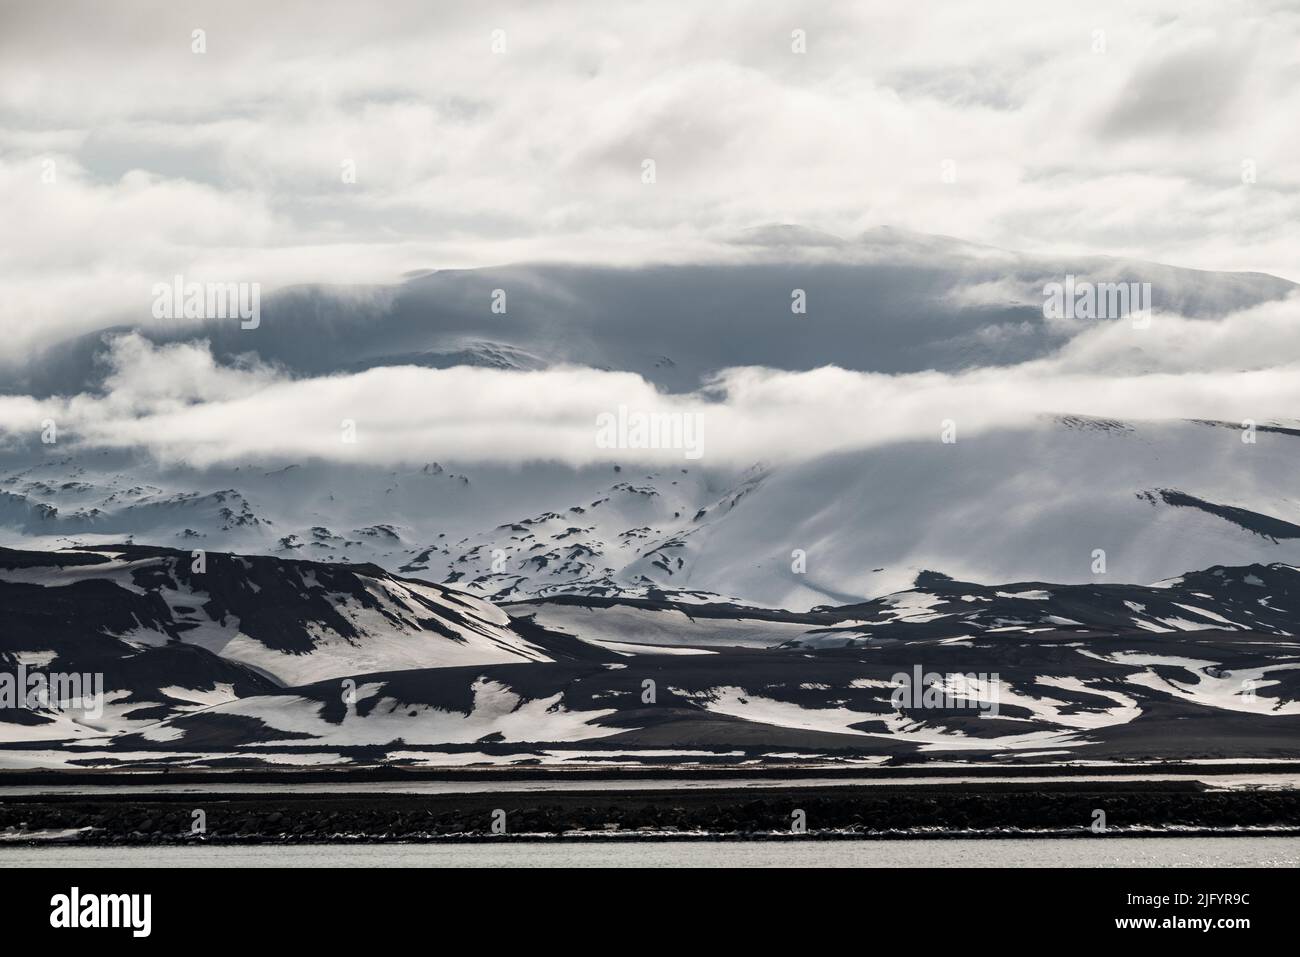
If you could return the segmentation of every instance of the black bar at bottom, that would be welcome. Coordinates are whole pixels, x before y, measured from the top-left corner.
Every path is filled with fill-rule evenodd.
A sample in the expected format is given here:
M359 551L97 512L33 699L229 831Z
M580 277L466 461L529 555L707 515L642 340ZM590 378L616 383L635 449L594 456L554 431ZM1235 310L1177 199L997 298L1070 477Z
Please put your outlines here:
M376 946L431 933L446 946L464 946L480 935L494 946L503 939L541 943L572 934L604 948L617 939L696 947L708 940L769 942L772 929L782 929L815 945L827 931L868 933L873 948L891 940L998 944L1099 939L1184 940L1196 936L1228 945L1290 930L1294 869L980 869L633 870L573 869L560 874L508 869L345 868L271 869L176 868L0 868L0 909L9 941L35 936L120 939L130 946L151 942L186 943L255 940ZM74 925L116 923L116 928Z

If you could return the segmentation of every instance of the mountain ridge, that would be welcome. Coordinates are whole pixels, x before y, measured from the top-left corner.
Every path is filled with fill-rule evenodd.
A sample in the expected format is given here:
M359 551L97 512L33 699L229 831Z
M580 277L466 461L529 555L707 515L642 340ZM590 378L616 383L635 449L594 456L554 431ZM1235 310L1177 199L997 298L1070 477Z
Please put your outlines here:
M800 613L658 600L564 598L514 603L503 609L432 583L394 577L379 567L209 553L205 572L180 573L192 552L127 545L51 553L0 550L0 597L12 624L0 638L0 669L102 670L107 685L104 718L78 720L75 701L0 712L0 766L242 766L288 763L421 765L643 763L674 755L708 763L864 763L1063 755L1103 761L1120 757L1296 757L1300 714L1299 568L1283 564L1209 568L1153 585L1056 585L1035 581L988 587L925 574L916 588L865 604ZM955 675L992 673L981 691L962 685L955 702L940 710L897 702L898 676L916 668L951 683ZM277 613L271 636L253 614L260 594Z

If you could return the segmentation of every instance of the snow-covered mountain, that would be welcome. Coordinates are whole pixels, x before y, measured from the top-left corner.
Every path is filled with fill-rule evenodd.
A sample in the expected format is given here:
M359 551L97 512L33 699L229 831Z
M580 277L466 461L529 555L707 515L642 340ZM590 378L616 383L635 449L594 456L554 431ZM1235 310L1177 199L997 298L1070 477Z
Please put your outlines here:
M847 239L773 227L740 235L716 262L615 268L549 264L420 273L388 288L296 288L268 297L260 326L184 320L132 326L126 366L106 330L56 345L0 384L8 425L0 442L0 606L9 624L0 641L4 665L103 674L107 707L94 718L55 703L0 711L0 764L149 762L484 762L608 760L622 749L638 760L879 760L952 752L1095 756L1293 756L1300 610L1299 422L1277 420L1267 402L1249 423L1129 403L1113 418L1043 405L968 431L962 415L1029 364L1045 388L1060 369L1104 389L1111 361L1137 380L1126 395L1210 361L1194 349L1174 362L1162 351L1261 327L1284 349L1297 287L1269 276L1203 272L1138 262L1034 256L884 229ZM743 366L761 376L830 367L810 411L837 402L834 383L974 377L953 394L954 442L928 407L907 429L871 431L907 394L889 390L838 417L823 444L799 454L736 455L675 460L614 454L582 455L441 453L387 454L271 451L194 456L150 442L149 429L179 427L195 409L252 433L280 408L291 440L304 423L273 398L308 381L310 398L416 374L421 387L471 373L483 394L444 393L433 425L453 448L491 416L461 429L457 403L491 405L495 383L545 390L552 374L606 372L666 400L736 408L717 377ZM1116 337L1114 329L1045 318L1042 285L1077 271L1095 281L1149 282L1172 339ZM938 673L997 672L1003 711L995 718L893 707L889 680L919 664ZM1240 361L1271 375L1264 396L1288 373L1253 352ZM557 413L586 442L587 407ZM791 311L795 292L807 293L807 313ZM160 353L158 343L207 343ZM782 406L781 390L754 401ZM470 443L506 445L492 432Z
M444 458L395 466L291 456L197 467L128 442L106 447L38 441L36 429L8 436L0 456L0 545L50 549L126 542L381 566L390 573L443 582L496 602L572 594L735 602L788 610L857 602L904 589L925 569L966 581L1148 582L1216 564L1300 562L1300 506L1291 479L1300 460L1300 423L1261 419L1247 444L1237 422L1149 418L1136 406L1123 420L1087 417L1065 407L1034 420L939 442L940 422L928 433L805 457L726 463L708 458L648 467L618 456L585 467L527 458L505 464L465 464ZM258 362L290 377L339 375L398 366L531 370L570 365L635 373L669 394L701 389L722 369L743 366L792 371L827 367L878 373L1000 368L1058 353L1096 326L1044 318L1042 285L1076 271L1096 281L1148 281L1159 312L1183 316L1180 336L1262 304L1285 308L1297 286L1266 275L1208 272L1134 261L1033 255L883 227L848 239L790 226L768 226L734 236L714 262L617 268L538 263L490 269L426 271L385 288L299 288L268 296L257 330L218 320L142 323L131 331L153 343L205 341L223 369ZM106 331L58 344L0 384L0 392L72 396L94 403L110 372ZM1156 360L1160 338L1133 339L1135 369ZM808 313L791 315L791 289L809 292ZM497 290L509 294L503 313L491 309Z
M328 561L374 563L393 573L446 583L497 602L569 594L716 600L791 609L864 600L908 587L922 569L982 583L1035 579L1080 583L1153 581L1212 564L1300 563L1300 506L1291 479L1300 463L1300 431L1261 425L1250 445L1230 423L1118 421L1059 415L1033 427L995 431L957 443L907 442L739 472L686 462L671 468L641 469L613 464L579 469L553 464L454 469L437 463L400 469L310 462L280 467L170 468L123 453L80 455L12 452L0 470L0 525L6 545L51 548L130 541Z
M490 268L429 270L390 287L296 287L265 299L261 326L253 333L225 320L144 324L136 330L157 343L206 339L220 361L231 362L250 353L302 376L406 364L435 367L535 368L565 364L635 372L670 392L690 391L723 367L749 366L801 370L832 364L848 369L891 373L1007 365L1050 354L1089 326L1048 322L1043 315L1043 285L1074 273L1096 282L1148 282L1158 310L1206 320L1293 295L1296 284L1260 273L1209 272L1134 260L1036 255L887 227L841 238L790 225L771 225L736 234L713 262L619 267L556 263L529 263ZM38 357L2 386L4 391L47 395L76 391L102 380L102 333L70 339ZM791 316L791 294L797 288L807 292L807 314ZM506 293L504 312L493 310L494 295Z
M857 761L1010 755L1025 758L1295 757L1300 723L1300 568L1284 565L1211 568L1150 586L1022 583L982 587L926 572L912 589L863 604L785 612L719 603L567 596L499 607L444 587L389 575L378 568L208 553L204 571L194 572L190 552L120 546L52 553L0 551L0 593L10 624L0 638L1 671L103 673L105 707L91 718L77 700L0 710L0 766L140 764L371 763L453 764ZM951 698L940 706L896 699L900 675L918 673Z
M153 547L124 545L49 554L0 550L0 596L8 622L7 651L54 661L81 648L106 643L138 649L180 647L197 648L257 673L277 684L298 684L368 671L547 660L547 654L512 631L509 616L486 602L439 585L391 576L375 566L314 563L255 556L184 552ZM59 629L51 630L51 609L60 609Z

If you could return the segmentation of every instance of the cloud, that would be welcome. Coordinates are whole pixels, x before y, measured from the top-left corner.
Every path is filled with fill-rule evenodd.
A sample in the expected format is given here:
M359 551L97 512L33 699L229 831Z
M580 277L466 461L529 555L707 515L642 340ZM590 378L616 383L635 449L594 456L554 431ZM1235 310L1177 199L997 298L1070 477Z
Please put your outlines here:
M6 9L0 36L0 180L9 213L0 227L0 358L18 359L66 336L139 320L137 291L178 272L216 281L260 281L267 287L309 281L390 281L406 270L547 258L622 262L718 253L718 239L766 222L794 222L844 237L881 223L1038 252L1105 253L1205 268L1263 270L1298 279L1293 223L1300 218L1300 167L1292 127L1300 106L1295 50L1300 16L1276 4L1247 2L1186 15L1183 0L1100 0L1085 11L1019 0L995 0L977 5L848 6L663 3L649 17L637 8L597 3L359 4L222 2L133 4L65 3ZM657 182L640 181L644 158L657 161ZM206 53L190 52L194 29L206 30ZM790 49L794 29L807 33L807 53ZM493 30L505 31L506 52L490 50ZM342 182L343 161L355 162L356 183ZM57 164L57 182L42 182L45 161ZM1247 160L1257 178L1242 183Z
M1222 37L1208 36L1138 69L1122 90L1118 101L1103 123L1102 135L1115 138L1172 132L1193 134L1218 125L1230 116L1230 110L1241 94L1251 52L1245 44L1229 43Z
M1032 424L1046 415L1072 413L1127 420L1198 418L1265 423L1284 420L1300 407L1300 361L1280 361L1277 356L1297 356L1293 300L1196 324L1209 332L1202 341L1187 333L1179 316L1159 317L1149 329L1134 329L1129 322L1098 323L1051 358L1007 368L889 375L824 367L801 373L751 367L724 370L696 393L668 396L637 374L568 366L535 371L397 366L348 375L296 378L254 361L221 366L204 342L155 346L134 333L113 339L104 392L48 399L0 396L0 432L9 443L32 442L49 419L58 425L62 442L76 449L140 449L165 462L195 465L321 460L374 464L417 463L434 460L464 464L554 461L576 466L609 461L661 463L685 460L696 437L702 465L740 466L795 460L901 442L936 442L950 421L963 439L1000 427ZM635 422L637 416L655 416L666 425L688 421L685 433L668 429L658 447L642 448L623 431L624 448L602 440L602 421ZM1188 347L1168 353L1160 346L1168 332Z
M1212 378L1238 372L1289 368L1300 360L1300 296L1261 304L1214 320L1190 320L1174 314L1157 315L1150 329L1135 329L1130 322L1101 323L1064 344L1051 364L1063 372L1102 375L1134 376L1149 373L1178 374L1200 372Z

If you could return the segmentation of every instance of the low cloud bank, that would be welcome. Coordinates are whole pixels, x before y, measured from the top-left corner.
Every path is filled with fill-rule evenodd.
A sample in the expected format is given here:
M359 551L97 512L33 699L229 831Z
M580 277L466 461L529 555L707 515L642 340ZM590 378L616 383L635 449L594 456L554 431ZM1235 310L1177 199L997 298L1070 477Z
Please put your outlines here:
M697 393L665 396L637 374L570 366L526 372L480 368L389 367L350 374L297 379L255 360L235 365L218 364L205 341L158 346L133 333L113 339L107 358L111 368L102 393L51 398L0 397L0 435L8 446L51 440L60 447L145 450L163 462L195 465L316 459L386 464L444 461L468 464L557 461L576 466L611 460L666 463L687 460L727 466L805 459L839 451L897 443L971 439L990 429L1031 424L1050 414L1076 414L1128 420L1201 418L1262 424L1288 420L1300 406L1300 375L1294 302L1251 309L1214 323L1161 316L1149 330L1135 330L1120 322L1096 326L1047 360L957 373L876 374L825 367L801 373L751 367L724 369Z

